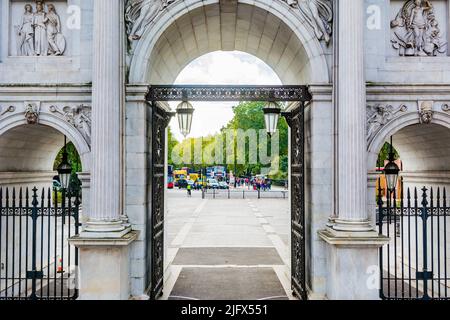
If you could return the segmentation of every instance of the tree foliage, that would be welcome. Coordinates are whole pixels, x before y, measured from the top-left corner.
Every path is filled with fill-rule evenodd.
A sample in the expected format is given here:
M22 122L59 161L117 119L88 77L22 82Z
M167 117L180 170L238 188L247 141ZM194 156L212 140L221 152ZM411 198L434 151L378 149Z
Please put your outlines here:
M77 173L82 172L82 165L80 157L77 150L71 141L67 145L68 160L72 167L72 171L73 173ZM59 152L55 160L53 170L55 170L56 171L60 164L61 164L63 155L64 147L59 151Z
M382 148L379 155L377 162L377 167L380 168L384 168L385 164L385 161L389 160L389 155L391 148L391 144L386 142ZM393 148L393 151L395 156L395 160L397 160L400 158L399 154L395 148Z
M185 164L178 165L179 167L184 166L199 170L204 167L215 164L218 165L221 163L215 163L215 149L221 147L216 145L219 141L223 141L223 154L226 155L227 143L227 134L234 131L234 137L237 130L246 131L250 129L256 130L257 133L260 130L265 130L265 123L263 109L265 106L265 102L243 102L233 108L234 115L231 121L216 134L197 138L189 138L181 142L175 141L170 132L169 137L169 164L174 165L172 157L172 151L176 146L178 150L185 148L191 148L191 159L182 159L187 160ZM280 153L271 160L280 164L279 173L273 178L278 179L283 179L287 177L288 165L288 126L284 118L280 118L279 125L279 137ZM260 174L263 167L259 158L256 164L248 164L249 154L249 142L246 140L245 157L245 164L236 164L236 174L241 176L251 174ZM195 164L194 159L194 146L201 144L205 154L212 154L213 159L209 159L204 155L200 164ZM258 149L265 147L271 152L270 138L267 146L260 143L258 138ZM235 171L235 166L227 159L229 171ZM234 138L235 146L237 143L236 138ZM227 166L226 162L221 164Z

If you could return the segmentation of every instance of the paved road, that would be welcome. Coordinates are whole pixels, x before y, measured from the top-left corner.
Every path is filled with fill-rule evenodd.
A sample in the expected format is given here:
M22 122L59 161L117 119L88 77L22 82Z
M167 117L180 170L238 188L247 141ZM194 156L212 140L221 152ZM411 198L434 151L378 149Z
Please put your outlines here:
M285 199L210 199L202 200L200 192L194 192L192 198L187 197L186 191L171 190L168 199L168 212L166 223L168 249L166 253L167 266L164 299L205 300L223 300L234 299L238 300L291 299L289 273L288 267L289 263L289 201Z

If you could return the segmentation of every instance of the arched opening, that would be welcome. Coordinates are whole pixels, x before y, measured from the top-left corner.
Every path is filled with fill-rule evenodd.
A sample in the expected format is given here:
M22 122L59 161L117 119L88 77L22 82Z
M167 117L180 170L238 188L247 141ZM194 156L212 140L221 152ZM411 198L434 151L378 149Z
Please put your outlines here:
M380 251L382 277L382 296L387 299L409 298L420 299L427 296L435 298L445 296L444 292L448 278L444 271L450 266L447 258L449 241L446 235L446 231L450 226L450 221L448 217L448 192L450 185L450 129L447 123L440 124L440 117L438 123L424 124L412 123L400 124L399 128L391 128L393 145L397 155L397 163L401 169L399 182L395 190L388 190L383 183L377 182L376 190L377 198L377 223L382 234L390 237L390 243ZM421 276L423 270L432 270L432 275ZM383 174L379 179L383 180Z
M264 123L264 112L265 102L192 102L195 109L191 134L185 139L178 128L178 120L174 118L169 129L168 153L169 167L167 181L166 242L166 268L165 299L231 299L236 296L245 299L292 299L290 288L290 260L289 256L290 222L288 179L288 127L284 119L279 120L279 134L268 142L279 145L275 155L267 147L271 160L263 163L260 158L253 162L251 153L262 153L267 136ZM268 85L280 85L281 81L272 69L259 59L246 53L217 51L198 58L188 65L175 80L175 84ZM237 144L243 137L245 145L237 150L227 149L226 144ZM284 167L279 158L286 160ZM242 137L238 130L247 136ZM178 106L174 103L172 109Z
M330 69L328 62L330 57L331 47L320 41L295 10L286 10L286 4L282 2L270 2L259 0L250 2L244 1L220 2L215 0L206 2L202 1L193 1L188 6L175 4L168 7L164 13L154 19L140 39L131 49L129 79L129 84L172 85L180 72L194 60L207 53L218 51L239 51L247 53L263 61L275 72L283 85L330 84ZM306 228L307 253L303 255L302 261L306 260L306 269L297 274L305 275L311 288L313 282L320 287L324 277L323 272L316 268L313 275L313 266L323 263L324 257L320 257L312 252L322 250L315 238L315 230L325 223L328 218L328 210L321 210L323 215L311 215L312 205L311 200L305 201L308 211L306 219L316 219L315 223L310 223ZM329 108L332 99L317 101L319 109L309 112L312 108L312 104L306 106L305 128L313 115ZM148 281L145 277L136 277L132 279L138 295L144 285L147 290ZM308 135L305 148L311 148L312 144L320 144L319 137L330 138L327 134L318 133L313 139ZM331 148L331 144L325 143L321 147L305 151L309 158L316 153L321 153L323 149ZM320 169L312 168L314 162L310 158L306 162L306 181L311 172ZM326 116L325 126L331 126L331 117ZM137 254L132 259L138 263L142 263ZM289 110L298 110L298 104L293 104ZM310 198L319 196L317 192L305 196ZM297 214L303 211L289 210ZM300 250L304 246L297 246L295 250ZM332 165L324 162L323 166ZM298 193L304 192L297 188ZM331 168L324 175L331 172Z
M74 276L78 262L77 249L69 245L67 239L79 232L80 215L83 198L81 194L81 184L76 175L83 170L82 158L73 144L69 142L68 149L73 171L71 182L67 190L60 183L56 169L60 162L61 151L65 141L64 135L58 130L50 126L38 124L34 125L19 124L8 129L1 128L0 145L0 299L25 299L29 298L56 299L75 299L78 295L78 290L70 286L70 278Z
M266 1L258 0L248 4L244 1L233 1L228 4L210 0L207 4L201 1L195 1L187 7L175 5L167 9L167 14L156 18L154 22L144 34L134 50L130 70L129 83L172 84L185 67L195 59L205 54L216 51L240 51L248 53L262 60L274 70L284 84L303 84L330 83L327 52L316 38L313 31L302 22L298 14L286 10L285 4L276 2L267 7Z
M429 189L432 187L450 187L450 182L449 178L450 172L450 128L439 124L430 123L432 124L408 124L399 129L392 132L393 146L397 154L400 161L401 171L405 188L416 188L420 189L425 186ZM379 152L369 152L369 161L373 162L375 153L378 156L384 142L389 140L390 135L383 140L380 140L375 150ZM375 163L371 163L372 168ZM376 166L380 166L377 162Z
M52 185L53 178L56 174L54 167L56 157L64 145L64 135L52 127L41 125L22 125L11 129L0 136L0 176L1 174L0 184L5 187L26 187L35 186L39 188L48 187Z

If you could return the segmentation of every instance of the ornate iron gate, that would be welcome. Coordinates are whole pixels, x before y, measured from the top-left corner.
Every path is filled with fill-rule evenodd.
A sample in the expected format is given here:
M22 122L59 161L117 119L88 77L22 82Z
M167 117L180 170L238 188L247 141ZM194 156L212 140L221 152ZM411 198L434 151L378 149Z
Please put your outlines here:
M288 113L283 113L292 129L291 157L292 183L291 192L292 214L292 287L295 294L302 299L307 299L306 283L305 240L305 231L304 158L304 104L312 99L307 86L210 86L160 85L158 86L150 86L146 100L152 105L152 137L151 174L152 188L151 192L152 206L147 221L147 239L151 239L151 243L148 247L148 254L147 273L150 277L150 291L151 299L155 299L162 295L164 270L164 198L165 130L173 113L169 113L158 106L157 102L180 101L265 101L288 102L299 102L300 106Z
M150 284L150 296L153 300L162 295L163 291L164 267L164 205L165 175L165 154L166 136L165 132L171 118L171 114L158 106L157 102L152 102L151 107L152 130L151 143L152 147L151 158L151 210L147 219L147 239L151 239L151 245L148 246L148 267L147 274L151 275Z
M291 129L291 221L291 256L292 288L294 293L303 300L307 300L306 279L306 266L305 219L305 191L304 187L305 183L304 177L305 161L304 150L305 146L304 127L304 104L302 104L290 113L284 114Z
M38 194L38 189L34 188L30 193L29 188L23 189L0 189L0 300L72 300L78 297L77 281L78 249L69 245L67 239L79 233L79 219L80 199L78 195L74 197L66 196L65 192L53 192L49 189Z
M428 300L432 299L443 300L449 300L450 282L450 259L448 245L447 229L450 228L449 223L450 208L448 207L446 189L437 188L428 190L424 187L421 191L416 189L412 190L408 189L404 192L402 187L399 194L387 192L378 185L378 222L380 234L388 236L391 240L389 244L380 249L380 295L383 300Z

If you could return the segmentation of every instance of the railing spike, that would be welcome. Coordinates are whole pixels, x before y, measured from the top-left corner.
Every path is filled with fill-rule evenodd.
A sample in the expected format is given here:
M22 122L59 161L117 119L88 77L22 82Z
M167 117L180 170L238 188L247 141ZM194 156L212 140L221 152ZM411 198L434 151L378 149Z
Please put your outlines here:
M443 190L443 203L445 207L447 203L446 188L447 187L444 187Z
M440 197L440 187L438 187L437 190L437 206L440 207L440 202L441 204Z

